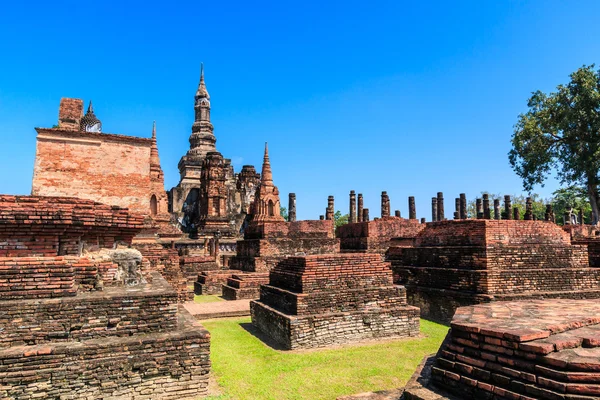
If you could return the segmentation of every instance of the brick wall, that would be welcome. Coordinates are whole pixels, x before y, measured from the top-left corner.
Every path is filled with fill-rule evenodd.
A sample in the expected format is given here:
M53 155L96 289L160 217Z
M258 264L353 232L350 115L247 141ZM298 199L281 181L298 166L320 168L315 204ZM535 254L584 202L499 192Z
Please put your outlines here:
M146 215L150 215L150 200L153 193L161 201L158 212L167 212L166 198L163 185L159 193L154 193L158 188L152 186L150 166L151 139L132 137L121 135L38 128L36 152L32 190L32 195L76 197L129 208L133 211Z
M409 243L425 228L425 224L421 224L418 220L413 220L394 217L385 217L377 220L362 222L345 224L337 228L336 235L341 241L341 250L363 250L381 253L386 251L394 242L403 241Z

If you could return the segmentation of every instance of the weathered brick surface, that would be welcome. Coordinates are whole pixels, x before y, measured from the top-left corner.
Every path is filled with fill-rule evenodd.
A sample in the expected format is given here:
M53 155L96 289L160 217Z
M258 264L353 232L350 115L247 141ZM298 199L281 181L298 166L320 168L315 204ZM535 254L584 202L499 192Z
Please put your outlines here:
M394 217L386 217L377 220L346 224L337 228L336 235L340 240L342 250L360 250L370 252L384 253L389 247L395 243L401 242L405 245L411 245L419 232L426 227L417 220Z
M210 334L200 326L192 326L169 332L118 338L104 338L78 342L56 343L33 346L23 346L0 350L0 398L29 400L42 398L63 399L130 399L134 400L151 399L196 399L207 392L208 381ZM188 320L185 324L195 324Z
M379 254L333 254L298 257L290 257L279 262L269 275L269 284L260 287L260 300L251 302L252 323L287 349L319 347L374 338L389 337L416 336L419 331L418 309L407 305L404 289L393 285L389 264L382 261Z
M151 150L155 142L151 139L103 133L84 132L65 129L53 129L37 128L37 142L32 191L32 195L75 197L128 208L144 215L151 215L150 201L153 194L157 199L157 209L159 213L167 211L167 199L161 175L157 186L151 170Z
M125 209L77 199L18 196L0 196L0 260L0 399L77 399L81 398L128 399L194 399L206 393L208 383L210 335L182 308L177 305L178 294L150 265L137 250L123 248L142 227L142 217L129 214ZM182 276L177 251L162 248L157 254L152 253L156 270L162 268L166 276L173 271L172 281L179 282L178 275ZM161 257L172 262L159 264ZM145 272L145 278L140 272L140 263Z
M479 220L438 221L430 224L415 238L415 247L391 247L386 256L391 260L396 282L406 286L410 304L420 307L423 316L449 322L455 306L512 298L561 297L572 298L576 292L580 298L596 298L600 296L600 269L591 268L586 245L572 245L570 234L553 223L543 221L495 220ZM464 299L472 297L471 303Z
M146 286L141 290L137 288L114 287L99 291L78 294L74 297L66 297L51 299L35 299L12 301L3 301L1 305L3 311L0 315L0 348L21 345L30 345L50 342L80 340L108 336L130 336L135 334L170 331L176 329L177 296L159 275L155 275L152 283Z
M145 258L149 261L149 270L160 272L170 285L177 291L180 302L193 300L193 291L187 286L189 285L187 276L182 270L180 263L180 259L178 251L170 246L159 243L134 243L133 247L140 251Z
M600 306L596 300L532 300L525 302L497 302L458 309L452 323L452 328L437 354L435 362L430 366L431 380L435 384L427 389L435 393L437 387L447 390L463 398L526 399L536 398L553 399L578 399L597 398L600 379L600 343L597 339L600 334ZM407 398L421 398L416 395Z
M143 228L143 216L132 214L126 209L102 204L87 200L58 197L20 196L0 195L0 257L74 255L78 255L83 244L99 247L112 247L115 242L131 243L132 238Z

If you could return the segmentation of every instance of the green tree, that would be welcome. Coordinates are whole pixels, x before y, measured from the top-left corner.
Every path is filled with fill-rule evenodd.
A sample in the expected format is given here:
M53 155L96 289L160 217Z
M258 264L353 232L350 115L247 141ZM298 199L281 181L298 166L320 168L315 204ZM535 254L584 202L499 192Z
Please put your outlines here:
M349 215L347 214L342 215L341 211L337 210L334 215L334 220L335 228L337 229L338 227L348 223L349 219Z
M577 215L579 211L582 208L584 216L584 222L590 222L589 218L591 213L591 207L588 201L587 196L586 189L580 186L573 185L568 187L557 189L553 194L553 198L552 203L557 223L564 224L564 214L570 207Z
M280 206L280 214L284 219L285 221L289 221L289 219L288 212L286 207Z
M522 178L525 190L530 192L537 183L541 185L552 170L556 170L560 183L566 185L580 185L585 187L591 205L594 225L598 222L600 154L600 71L594 71L595 65L584 66L570 75L570 82L565 85L559 85L556 92L548 94L538 91L534 92L528 101L528 112L519 115L511 141L513 147L509 153L509 161L518 176Z

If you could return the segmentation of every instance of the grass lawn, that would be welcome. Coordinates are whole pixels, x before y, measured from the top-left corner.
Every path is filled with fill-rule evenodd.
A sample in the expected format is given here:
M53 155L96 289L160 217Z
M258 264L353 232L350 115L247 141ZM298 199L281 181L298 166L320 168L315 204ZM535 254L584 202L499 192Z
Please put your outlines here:
M266 345L246 329L250 326L250 317L202 321L211 334L211 349L212 371L223 391L223 395L208 398L212 400L239 399L334 399L338 396L400 387L406 383L423 357L437 351L447 331L448 327L421 319L421 333L426 337L413 339L402 339L375 344L345 346L332 349L297 351L278 351Z
M197 303L210 303L214 302L225 301L223 298L217 295L195 295L194 298L194 302Z

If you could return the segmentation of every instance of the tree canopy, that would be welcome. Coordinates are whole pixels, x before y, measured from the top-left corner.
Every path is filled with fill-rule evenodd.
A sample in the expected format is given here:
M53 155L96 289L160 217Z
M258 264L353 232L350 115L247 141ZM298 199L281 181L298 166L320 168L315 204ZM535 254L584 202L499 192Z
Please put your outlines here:
M538 184L542 185L552 171L556 171L561 184L568 186L575 185L585 186L592 210L594 224L598 222L598 207L599 199L598 192L600 164L600 71L595 71L595 65L582 67L570 75L570 82L565 85L559 85L556 92L548 94L538 91L534 92L528 101L528 112L519 115L511 141L513 147L509 153L509 161L518 176L522 178L525 190L531 192L534 186Z

